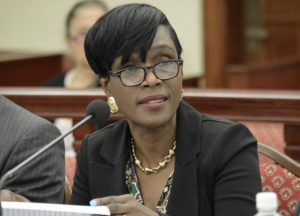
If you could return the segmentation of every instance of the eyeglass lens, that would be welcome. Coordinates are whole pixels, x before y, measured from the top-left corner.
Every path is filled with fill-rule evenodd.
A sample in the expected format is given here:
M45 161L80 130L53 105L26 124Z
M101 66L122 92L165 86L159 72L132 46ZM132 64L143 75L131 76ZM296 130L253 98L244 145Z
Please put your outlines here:
M80 32L79 34L75 36L71 36L70 39L75 42L83 42L87 34L87 32Z
M178 72L179 65L177 61L166 61L158 64L153 67L152 70L156 76L158 78L162 80L170 79L176 76ZM136 85L140 84L144 80L146 73L143 68L137 67L133 67L125 70L120 74L120 77L123 83L124 84L130 86Z

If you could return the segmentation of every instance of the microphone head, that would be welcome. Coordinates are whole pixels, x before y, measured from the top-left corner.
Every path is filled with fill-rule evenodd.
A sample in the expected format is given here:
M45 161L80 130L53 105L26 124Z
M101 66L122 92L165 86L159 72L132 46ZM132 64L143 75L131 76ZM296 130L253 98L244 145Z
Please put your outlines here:
M109 117L110 113L110 110L108 104L104 101L99 99L91 102L89 104L86 109L86 115L92 115L93 117L90 121L91 123L99 125L99 124L103 124Z

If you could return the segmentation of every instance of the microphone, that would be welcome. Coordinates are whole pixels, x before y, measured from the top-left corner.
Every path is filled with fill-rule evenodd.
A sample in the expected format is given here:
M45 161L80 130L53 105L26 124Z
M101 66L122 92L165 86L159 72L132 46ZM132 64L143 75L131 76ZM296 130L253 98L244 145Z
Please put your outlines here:
M110 109L108 105L105 101L101 100L95 100L90 103L89 104L86 109L86 113L87 117L91 115L93 116L89 121L94 124L97 124L105 122L109 117L110 113Z
M86 109L86 117L75 125L70 129L46 145L35 153L19 164L5 173L0 180L0 194L5 181L10 178L20 169L37 158L48 149L50 148L61 140L68 135L84 124L89 121L94 124L105 122L108 118L110 114L110 110L109 107L105 101L101 100L95 100L91 102L90 102ZM2 216L2 212L1 201L0 204L0 216Z

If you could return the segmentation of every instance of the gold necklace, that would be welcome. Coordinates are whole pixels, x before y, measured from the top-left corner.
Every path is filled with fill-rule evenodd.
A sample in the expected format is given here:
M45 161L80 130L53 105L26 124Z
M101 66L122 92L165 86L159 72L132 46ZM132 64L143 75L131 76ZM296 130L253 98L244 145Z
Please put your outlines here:
M148 174L153 173L157 173L161 168L165 167L167 163L171 162L172 156L174 156L176 147L176 140L174 141L174 145L172 149L169 149L169 155L165 156L165 159L162 161L158 163L160 164L156 167L152 168L147 168L142 167L141 162L136 156L135 151L134 139L132 137L131 139L131 143L132 153L134 158L134 162L144 173Z

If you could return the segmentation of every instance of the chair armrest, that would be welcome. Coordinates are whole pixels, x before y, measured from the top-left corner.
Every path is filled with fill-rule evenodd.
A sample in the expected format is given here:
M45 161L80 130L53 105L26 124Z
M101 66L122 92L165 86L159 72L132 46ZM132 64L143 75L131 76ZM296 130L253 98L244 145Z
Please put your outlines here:
M258 143L258 153L260 153L266 156L271 159L275 162L289 171L298 177L300 177L300 164L296 161L294 160L290 157L286 155L274 148L262 143Z

